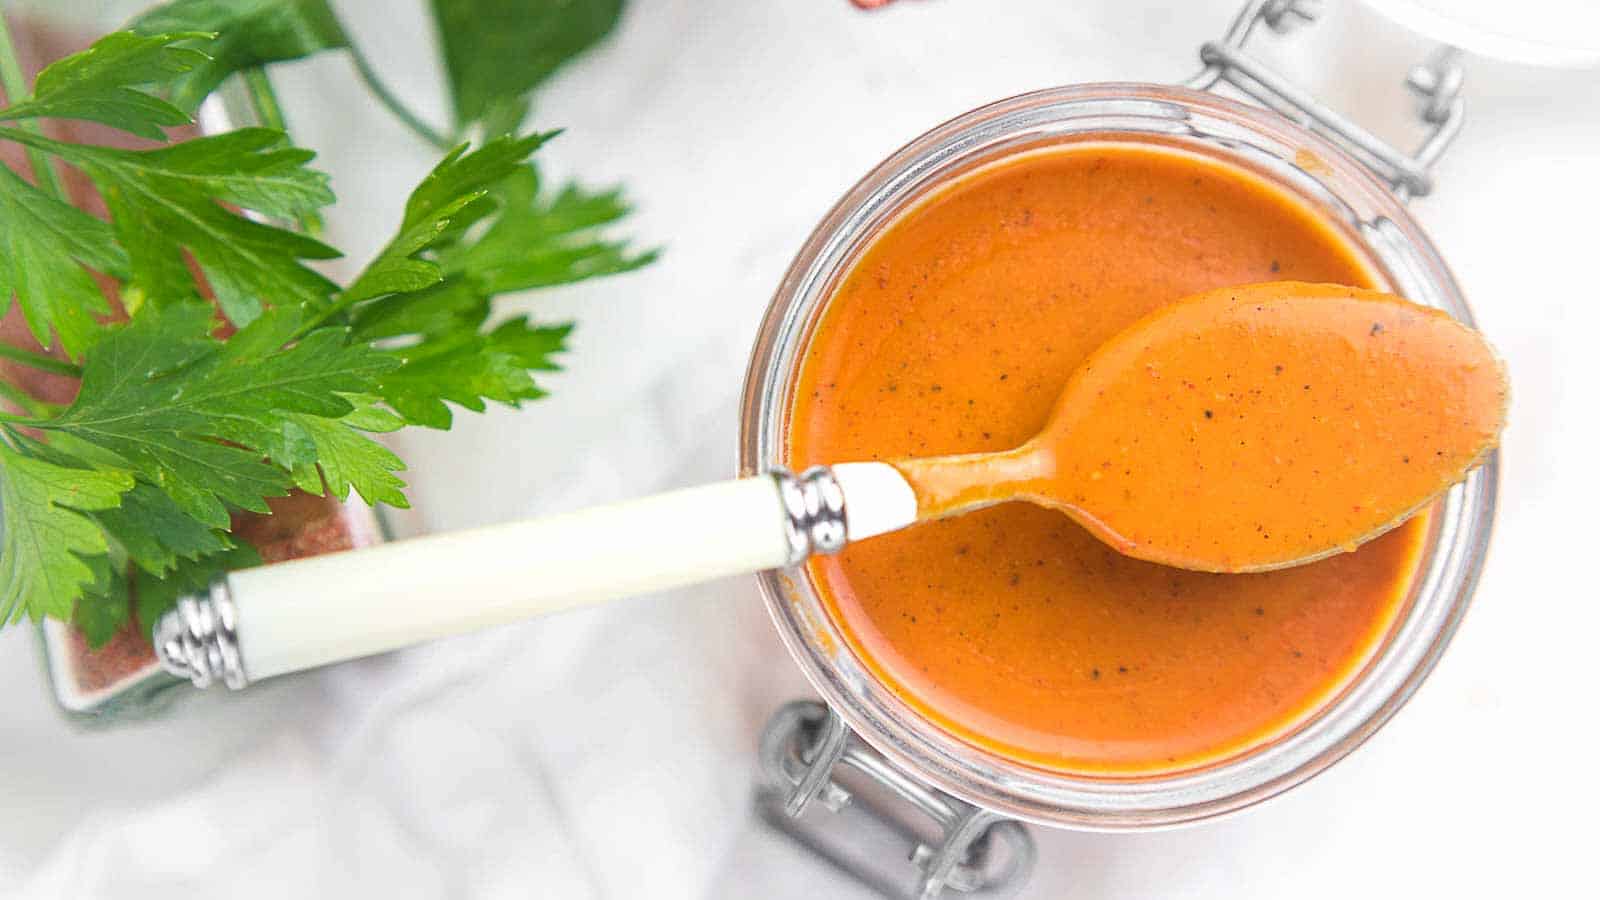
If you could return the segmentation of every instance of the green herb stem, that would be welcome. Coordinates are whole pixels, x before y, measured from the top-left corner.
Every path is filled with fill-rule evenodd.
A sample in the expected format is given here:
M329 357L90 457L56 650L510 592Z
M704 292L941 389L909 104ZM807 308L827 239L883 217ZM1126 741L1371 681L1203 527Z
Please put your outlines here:
M350 58L360 78L376 98L398 119L411 130L437 148L447 150L454 146L454 142L442 132L429 125L400 101L381 80L366 57L352 41L348 47Z
M4 14L0 12L0 87L5 91L7 104L15 104L29 95L30 91L17 57L9 29ZM67 196L63 185L48 155L38 148L28 147L26 151L36 183L59 199L66 200ZM30 121L20 123L23 128L40 133L37 123Z
M258 66L245 70L242 75L252 106L260 124L275 130L288 132L286 121L275 91L264 68Z
M0 341L0 358L7 359L50 373L72 377L81 377L81 368L73 363L21 348Z

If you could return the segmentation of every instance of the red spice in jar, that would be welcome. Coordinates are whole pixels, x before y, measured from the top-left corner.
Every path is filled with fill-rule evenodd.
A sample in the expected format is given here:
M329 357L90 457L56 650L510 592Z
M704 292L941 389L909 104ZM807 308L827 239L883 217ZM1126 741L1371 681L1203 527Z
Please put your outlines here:
M382 540L369 509L353 504L347 505L331 497L319 497L296 490L286 497L269 499L270 515L243 513L234 515L231 527L233 535L251 544L266 564L368 546ZM129 620L107 643L94 650L80 630L68 629L69 668L76 690L82 693L99 691L158 664L148 638L152 624L139 621L136 612L130 612Z
M90 647L84 634L76 628L66 629L68 659L75 689L81 693L91 693L111 686L138 672L157 664L146 630L136 622L136 615L130 614L129 621L107 643L96 649Z

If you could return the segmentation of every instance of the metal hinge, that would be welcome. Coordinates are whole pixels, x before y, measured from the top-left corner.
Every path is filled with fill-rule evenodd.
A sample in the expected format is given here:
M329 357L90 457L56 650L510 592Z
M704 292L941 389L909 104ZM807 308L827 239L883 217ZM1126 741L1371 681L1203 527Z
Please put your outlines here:
M757 810L765 821L857 881L886 897L901 900L932 900L949 892L969 897L1008 898L1029 880L1036 854L1031 837L1021 824L927 787L862 742L834 712L816 701L800 700L784 705L769 721L760 740L760 761L767 784L756 792ZM834 828L833 814L853 815L862 827Z
M1259 25L1281 34L1318 18L1322 5L1314 0L1253 0L1245 5L1221 40L1206 42L1199 50L1204 69L1184 85L1207 91L1225 83L1284 116L1337 142L1385 180L1403 198L1426 196L1434 188L1430 170L1462 128L1464 110L1461 92L1463 74L1455 47L1443 47L1409 72L1404 83L1419 99L1418 117L1427 130L1417 149L1409 155L1324 104L1245 51L1245 44Z

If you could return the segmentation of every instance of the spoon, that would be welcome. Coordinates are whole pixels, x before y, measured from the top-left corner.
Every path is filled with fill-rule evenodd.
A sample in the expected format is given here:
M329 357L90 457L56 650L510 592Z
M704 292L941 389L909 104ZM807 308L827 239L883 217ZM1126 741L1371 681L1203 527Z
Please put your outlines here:
M154 642L165 666L203 687L219 677L235 688L262 678L592 602L786 565L910 525L1017 499L1058 509L1123 554L1171 566L1214 572L1254 572L1298 565L1350 550L1396 526L1462 478L1494 447L1506 415L1506 372L1482 336L1444 314L1380 292L1330 285L1278 282L1206 292L1171 304L1136 322L1090 355L1069 378L1043 431L1011 451L817 467L796 477L779 472L549 517L275 564L225 575L204 599L188 599L154 627Z

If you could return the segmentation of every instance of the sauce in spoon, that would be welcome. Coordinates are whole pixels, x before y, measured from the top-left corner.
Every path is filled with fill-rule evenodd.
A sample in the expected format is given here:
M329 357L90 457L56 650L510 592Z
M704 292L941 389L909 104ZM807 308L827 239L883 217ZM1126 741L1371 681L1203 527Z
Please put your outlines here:
M1102 540L1129 556L1182 568L1218 572L1254 572L1297 565L1353 548L1395 526L1464 476L1493 447L1504 421L1507 391L1504 369L1482 337L1444 314L1384 293L1332 285L1276 282L1207 292L1160 309L1119 333L1086 359L1069 380L1046 427L1024 446L1005 452L905 460L895 463L917 492L919 520L938 518L1009 500L1024 499L1065 512Z

